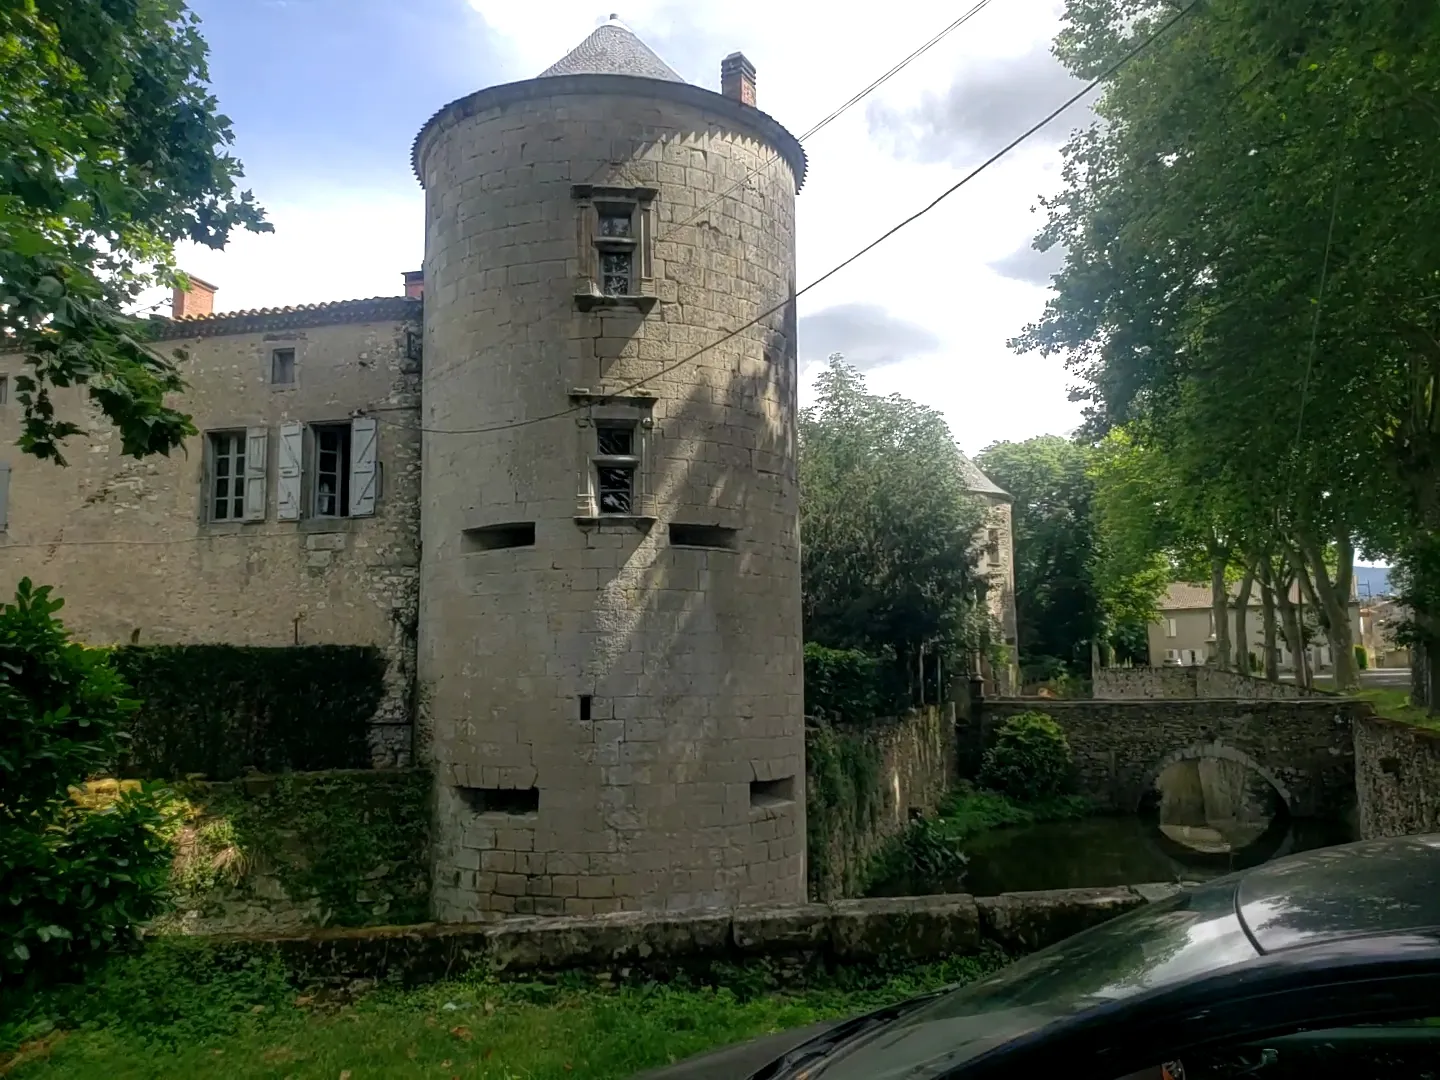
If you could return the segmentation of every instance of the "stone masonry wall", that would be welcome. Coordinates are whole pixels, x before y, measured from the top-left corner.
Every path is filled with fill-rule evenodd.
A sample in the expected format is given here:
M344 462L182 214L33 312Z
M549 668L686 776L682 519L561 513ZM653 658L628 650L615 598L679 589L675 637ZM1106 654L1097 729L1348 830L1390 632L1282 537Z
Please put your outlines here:
M1440 832L1440 731L1369 715L1357 721L1354 732L1357 807L1361 839Z
M804 739L799 569L794 312L794 174L760 134L759 114L695 87L605 76L571 76L491 89L444 111L420 136L416 154L427 197L424 489L420 678L433 722L437 785L435 916L447 920L487 920L513 914L590 914L641 908L683 909L804 899ZM654 192L649 214L628 217L640 251L633 286L644 302L596 299L596 208L639 188ZM637 461L632 512L601 514L596 489L599 424L625 426ZM524 522L526 537L490 544L487 528ZM672 541L676 525L716 533L700 547Z
M479 970L507 974L584 970L600 975L603 981L667 976L680 971L708 972L720 980L737 963L768 957L776 973L803 975L812 963L847 967L929 961L996 946L1012 956L1032 952L1150 903L1162 902L1179 890L1174 884L1159 883L1122 887L1011 893L988 897L954 894L711 910L691 913L628 912L577 918L521 918L490 925L427 924L419 926L310 931L300 934L214 938L209 946L228 955L259 955L283 964L298 985L348 987L356 982L418 985Z
M1286 700L1327 696L1290 683L1274 682L1242 674L1203 667L1162 667L1107 668L1094 672L1092 695L1097 700L1232 698L1255 700L1263 699Z
M917 817L936 814L955 777L955 706L929 706L896 719L877 720L863 726L833 725L812 718L807 725L807 817L809 836L809 890L812 899L825 900L857 895L867 886L867 872L877 853Z
M22 410L13 395L0 409L0 462L10 465L7 525L0 529L1 588L8 595L22 576L53 587L66 602L61 616L79 638L93 644L378 645L387 657L387 696L375 715L372 740L376 765L405 765L411 758L410 710L418 581L419 502L418 365L407 357L406 337L416 325L405 320L266 328L265 320L240 317L197 324L197 337L160 342L158 349L187 351L181 371L190 389L173 403L191 414L199 431L180 453L140 460L122 456L116 431L73 389L55 395L62 414L76 417L86 432L68 442L68 468L37 461L15 450ZM381 487L374 517L276 520L280 422L344 422L360 409L377 415ZM262 522L210 522L203 494L208 431L241 431L259 425L269 428L267 514ZM276 347L296 349L296 378L290 385L270 385L270 351ZM22 357L0 354L0 372L13 379L25 369Z
M1196 700L1190 701L1075 701L1027 699L984 702L978 723L972 720L959 732L962 775L972 775L993 732L1010 715L1033 710L1050 715L1065 731L1075 758L1079 791L1111 811L1132 813L1161 770L1175 761L1209 756L1240 762L1258 770L1287 798L1292 812L1300 816L1337 816L1353 804L1355 787L1354 721L1372 714L1368 703L1349 698L1285 701Z

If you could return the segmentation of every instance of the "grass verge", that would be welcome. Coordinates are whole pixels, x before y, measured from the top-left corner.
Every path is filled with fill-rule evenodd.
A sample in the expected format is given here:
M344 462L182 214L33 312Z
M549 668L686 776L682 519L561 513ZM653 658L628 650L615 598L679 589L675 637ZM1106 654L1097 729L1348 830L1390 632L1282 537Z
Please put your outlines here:
M1365 688L1356 692L1354 696L1370 702L1378 715L1395 720L1429 728L1440 728L1440 716L1428 714L1425 710L1412 704L1408 690L1387 688Z
M892 970L840 971L813 974L800 984L781 988L772 969L761 963L714 971L708 980L602 986L594 975L573 974L548 982L501 981L480 975L412 990L379 989L353 998L297 992L278 964L257 960L220 968L201 945L161 940L138 956L115 959L81 987L65 988L8 1008L0 1029L0 1073L8 1080L125 1080L204 1077L351 1080L375 1077L439 1076L509 1080L615 1080L731 1042L858 1012L945 985L969 981L999 967L1006 959L997 952Z

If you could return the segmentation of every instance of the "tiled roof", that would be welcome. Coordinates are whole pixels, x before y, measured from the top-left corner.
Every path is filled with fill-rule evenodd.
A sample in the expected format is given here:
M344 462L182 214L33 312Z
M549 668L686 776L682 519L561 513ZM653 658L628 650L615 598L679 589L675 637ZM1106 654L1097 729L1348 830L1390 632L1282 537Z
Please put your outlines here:
M541 73L539 77L591 74L618 74L676 82L685 81L626 27L613 18L599 27L566 56Z
M974 462L961 452L959 454L961 469L968 490L977 493L1003 496L1009 498L1010 494L994 483Z
M377 321L397 321L418 318L422 305L421 299L400 296L391 296L215 313L178 319L158 318L152 321L153 337L158 340L219 336L268 330L289 329L331 324Z

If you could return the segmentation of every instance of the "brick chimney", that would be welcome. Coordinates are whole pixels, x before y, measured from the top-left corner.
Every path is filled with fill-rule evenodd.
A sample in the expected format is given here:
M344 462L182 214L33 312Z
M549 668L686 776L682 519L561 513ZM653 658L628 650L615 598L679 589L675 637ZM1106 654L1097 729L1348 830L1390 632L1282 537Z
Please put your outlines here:
M423 299L424 283L424 274L423 270L403 272L404 294L407 298Z
M741 52L734 52L723 59L721 67L721 94L742 104L751 107L756 107L756 68Z
M193 275L189 275L190 289L185 291L175 286L172 296L172 317L177 320L192 317L207 316L213 314L213 302L217 287Z

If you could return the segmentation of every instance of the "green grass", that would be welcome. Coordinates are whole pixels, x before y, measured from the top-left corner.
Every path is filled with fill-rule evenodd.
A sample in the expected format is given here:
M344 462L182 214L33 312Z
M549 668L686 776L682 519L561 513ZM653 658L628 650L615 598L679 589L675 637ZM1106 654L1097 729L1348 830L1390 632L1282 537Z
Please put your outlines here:
M605 987L590 975L571 975L553 983L502 981L477 976L408 991L380 989L350 1001L297 992L277 965L255 960L218 968L201 947L161 942L139 957L116 960L82 986L33 999L0 1024L0 1074L11 1080L182 1078L363 1078L424 1076L540 1080L615 1080L722 1045L820 1020L841 1017L992 971L1005 960L997 952L885 972L842 971L810 977L804 985L782 990L764 965L737 966L705 985L693 980Z
M1387 718L1430 728L1440 728L1440 716L1428 714L1424 709L1411 704L1409 692L1403 689L1381 688L1366 688L1356 692L1354 696L1367 701L1373 705L1377 714Z
M951 839L964 840L980 832L991 829L1053 821L1074 820L1090 816L1095 812L1089 802L1081 796L1059 796L1028 803L1020 803L999 793L962 784L945 799L941 806L937 823Z

